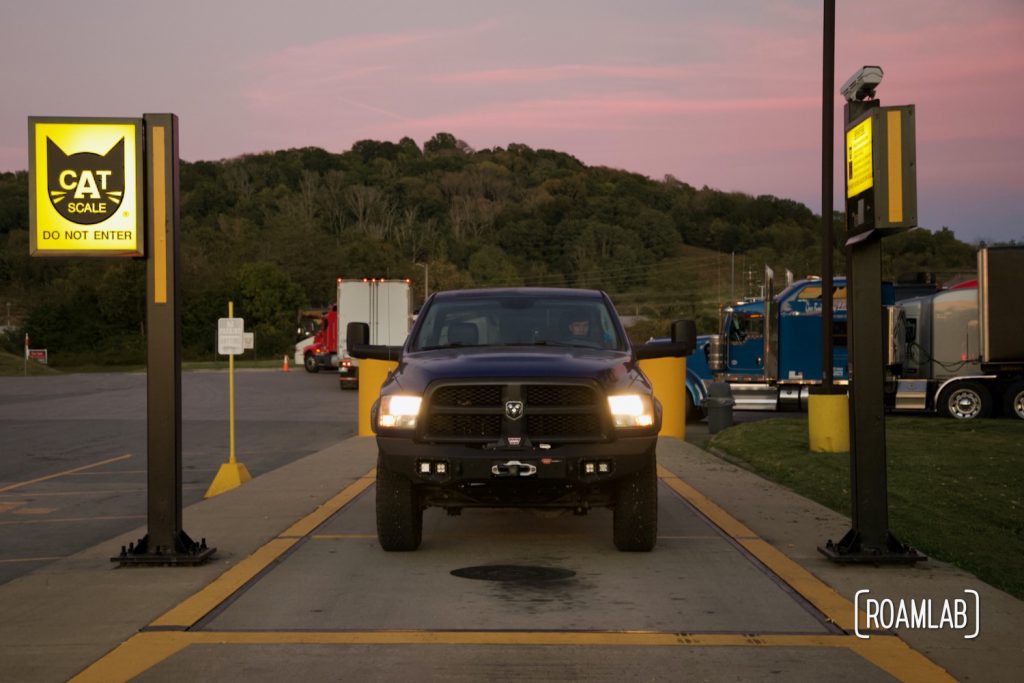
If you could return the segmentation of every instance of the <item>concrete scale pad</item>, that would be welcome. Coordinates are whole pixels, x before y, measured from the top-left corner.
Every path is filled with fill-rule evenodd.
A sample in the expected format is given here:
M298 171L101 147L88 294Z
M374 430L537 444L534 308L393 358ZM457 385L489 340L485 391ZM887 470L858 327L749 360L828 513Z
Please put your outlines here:
M457 518L433 508L425 513L422 549L411 553L384 553L375 542L373 488L339 512L224 609L203 624L204 629L241 631L252 630L577 630L764 633L831 633L826 625L749 557L664 485L659 486L659 541L652 553L620 553L611 545L611 511L595 510L585 517L547 515L525 509L467 510ZM520 565L559 568L576 572L572 578L549 581L499 582L457 578L450 571L479 565Z

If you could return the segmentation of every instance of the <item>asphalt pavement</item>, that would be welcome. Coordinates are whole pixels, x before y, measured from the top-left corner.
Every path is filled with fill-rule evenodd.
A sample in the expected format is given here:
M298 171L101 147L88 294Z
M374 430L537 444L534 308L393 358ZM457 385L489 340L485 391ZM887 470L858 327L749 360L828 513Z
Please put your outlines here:
M5 541L0 546L0 584L140 525L146 516L146 375L141 373L101 373L0 378L0 527ZM289 372L236 370L236 458L256 477L355 434L355 392L341 391L333 373L308 374L302 370ZM187 506L202 499L219 466L228 459L228 373L222 372L183 372L182 387L183 420L182 437L183 504Z

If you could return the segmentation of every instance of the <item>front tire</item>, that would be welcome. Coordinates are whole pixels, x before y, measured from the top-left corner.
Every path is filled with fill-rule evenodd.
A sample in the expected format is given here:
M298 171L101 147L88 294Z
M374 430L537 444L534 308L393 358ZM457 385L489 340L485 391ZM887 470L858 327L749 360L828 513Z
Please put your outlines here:
M376 516L378 541L384 551L414 551L420 546L422 535L422 518L423 512L414 488L410 480L383 467L379 456L376 479Z
M648 461L641 470L632 475L621 480L617 486L615 506L613 512L613 541L618 550L628 552L650 552L655 545L657 534L657 478L655 453L652 449Z
M312 373L317 373L319 370L319 366L315 357L313 354L307 354L304 358L304 367L307 372Z
M977 382L971 381L954 382L945 388L940 395L937 404L937 408L940 414L957 419L965 420L989 417L992 413L993 401L991 394L985 386Z

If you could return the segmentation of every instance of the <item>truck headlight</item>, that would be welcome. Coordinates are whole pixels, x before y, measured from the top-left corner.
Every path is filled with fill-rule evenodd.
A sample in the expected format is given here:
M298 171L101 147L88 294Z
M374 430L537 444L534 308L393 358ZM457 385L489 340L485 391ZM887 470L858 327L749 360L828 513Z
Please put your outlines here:
M615 427L651 427L654 423L654 415L653 404L649 395L638 394L608 395L608 403Z
M378 426L382 428L412 429L416 427L416 422L422 400L421 396L403 395L391 395L382 397L378 417Z

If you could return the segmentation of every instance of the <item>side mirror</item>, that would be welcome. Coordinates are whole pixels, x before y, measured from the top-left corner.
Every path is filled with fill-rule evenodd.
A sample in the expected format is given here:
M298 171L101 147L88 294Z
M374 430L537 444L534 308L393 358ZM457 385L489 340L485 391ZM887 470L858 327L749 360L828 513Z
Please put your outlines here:
M644 344L634 348L637 360L671 357L686 357L694 351L696 346L696 326L693 320L677 320L672 323L670 330L670 343L652 343Z
M347 347L351 350L353 347L367 345L369 338L369 326L367 323L351 322L347 324L346 335Z
M682 355L686 356L691 354L696 349L696 325L694 321L690 320L674 320L671 326L671 338L673 343L681 345L686 349Z
M393 361L397 360L402 350L402 346L371 345L367 343L369 338L369 327L367 323L349 322L346 329L346 343L348 352L353 358Z

